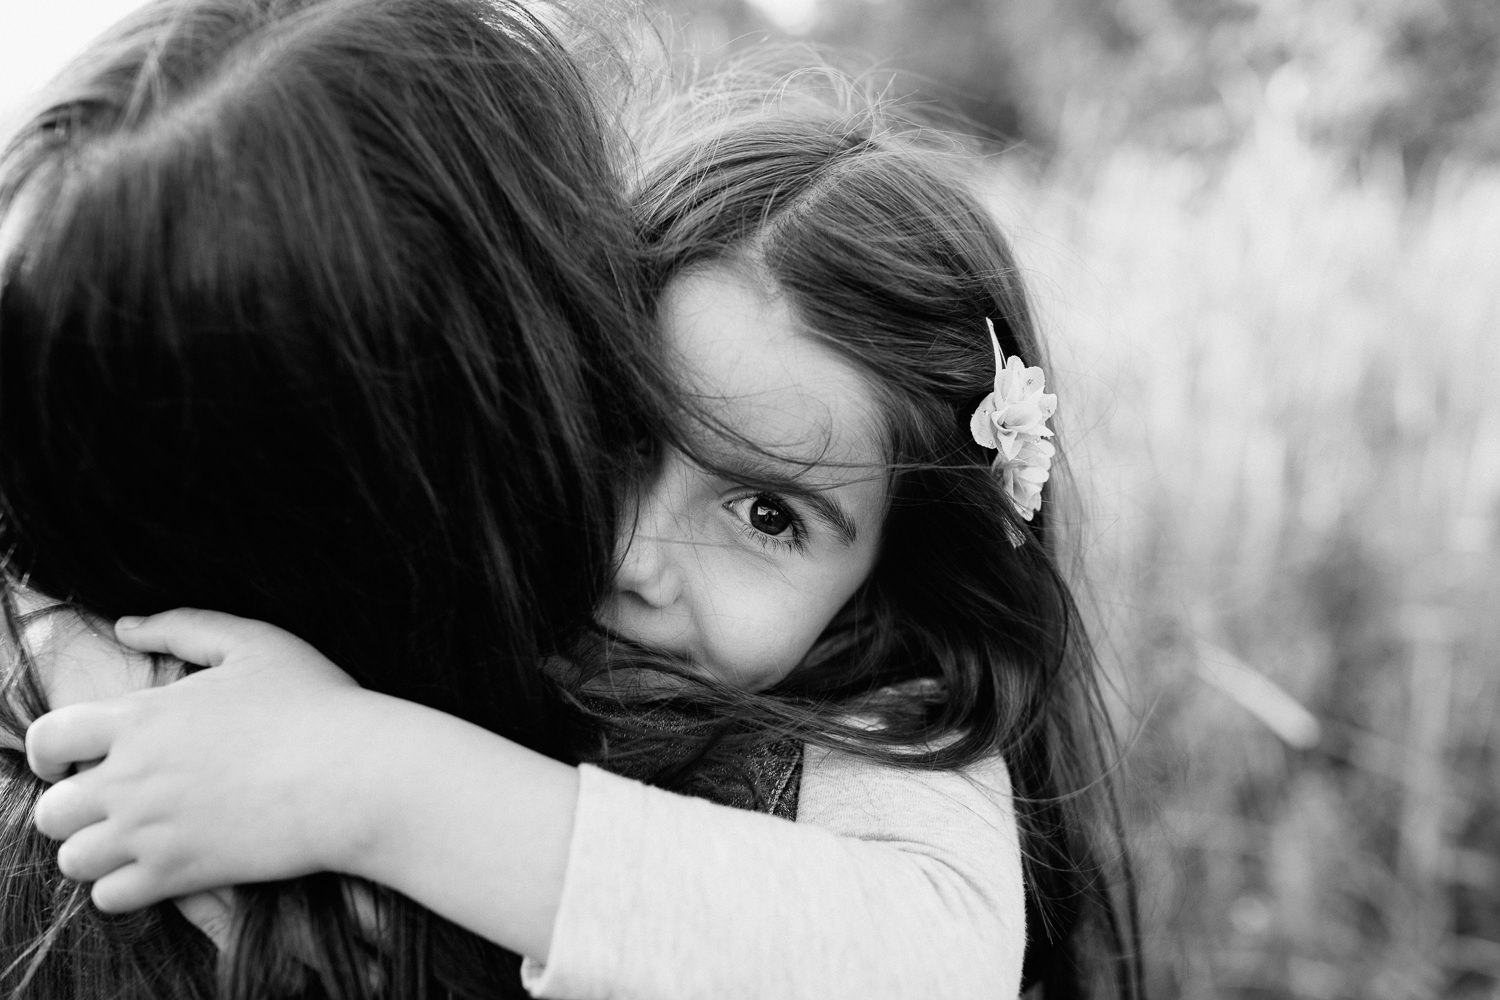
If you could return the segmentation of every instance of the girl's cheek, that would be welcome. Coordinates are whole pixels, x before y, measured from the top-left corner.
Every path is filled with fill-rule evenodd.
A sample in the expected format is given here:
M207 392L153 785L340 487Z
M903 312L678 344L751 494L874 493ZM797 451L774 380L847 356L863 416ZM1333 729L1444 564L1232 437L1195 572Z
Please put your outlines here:
M823 625L802 595L793 593L789 595L779 595L783 600L761 602L756 614L744 616L732 646L726 651L737 660L733 683L747 689L761 689L777 683L801 661L822 631Z

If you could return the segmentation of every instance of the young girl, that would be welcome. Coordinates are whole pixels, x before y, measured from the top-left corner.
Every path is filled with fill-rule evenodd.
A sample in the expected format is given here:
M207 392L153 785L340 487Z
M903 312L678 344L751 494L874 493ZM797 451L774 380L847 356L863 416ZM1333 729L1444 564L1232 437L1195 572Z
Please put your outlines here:
M530 956L528 985L539 997L1016 996L1024 977L1051 997L1139 993L1128 883L1104 781L1108 727L1098 706L1093 660L1055 560L1044 492L1055 445L1041 349L1014 261L991 219L915 140L870 107L844 107L796 88L769 102L694 94L666 118L686 140L656 147L636 194L663 344L695 406L635 500L613 592L598 610L604 644L636 661L659 657L658 674L596 675L578 681L586 691L704 705L761 741L790 736L807 742L797 825L674 796L595 769L558 764L436 713L346 685L314 650L267 626L197 611L120 622L122 643L216 667L162 689L57 711L33 725L27 745L37 774L59 780L76 761L103 762L57 783L37 807L38 826L64 842L59 861L112 911L204 888L332 869L388 885L476 932Z

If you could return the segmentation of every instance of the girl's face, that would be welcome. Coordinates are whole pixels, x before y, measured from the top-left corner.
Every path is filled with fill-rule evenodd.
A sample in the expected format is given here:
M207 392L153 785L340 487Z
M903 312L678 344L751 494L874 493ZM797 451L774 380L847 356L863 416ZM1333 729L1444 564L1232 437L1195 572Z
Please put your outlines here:
M652 482L636 497L634 530L624 532L615 588L599 613L602 626L620 637L686 659L724 682L752 690L776 683L800 662L830 621L870 573L876 557L887 501L882 425L871 389L851 365L801 331L784 300L739 270L718 266L681 275L669 284L663 299L662 320L667 350L689 396L737 439L707 432L693 446L720 471L708 471L681 453L669 452Z

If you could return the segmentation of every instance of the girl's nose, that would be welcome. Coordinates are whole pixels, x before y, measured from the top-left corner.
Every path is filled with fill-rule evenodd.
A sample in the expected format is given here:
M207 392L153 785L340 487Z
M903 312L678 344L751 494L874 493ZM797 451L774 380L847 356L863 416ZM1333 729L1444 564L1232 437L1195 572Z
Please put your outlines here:
M680 516L671 503L671 474L667 471L637 497L634 521L620 537L615 580L615 594L633 596L651 608L660 609L670 607L682 596L683 578L676 556L682 542Z

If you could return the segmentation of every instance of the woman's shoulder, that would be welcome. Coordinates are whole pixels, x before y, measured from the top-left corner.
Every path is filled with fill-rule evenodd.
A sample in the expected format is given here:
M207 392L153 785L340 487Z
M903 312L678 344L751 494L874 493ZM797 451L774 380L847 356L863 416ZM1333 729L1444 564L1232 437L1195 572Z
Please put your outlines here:
M34 678L45 698L45 706L27 706L20 698L8 707L19 722L32 722L32 708L53 709L76 703L113 697L174 680L177 672L164 670L157 658L127 650L115 641L110 621L86 615L73 606L16 586L10 593L17 615L15 624L18 634L9 638L25 650ZM22 749L23 732L0 732L0 748Z

